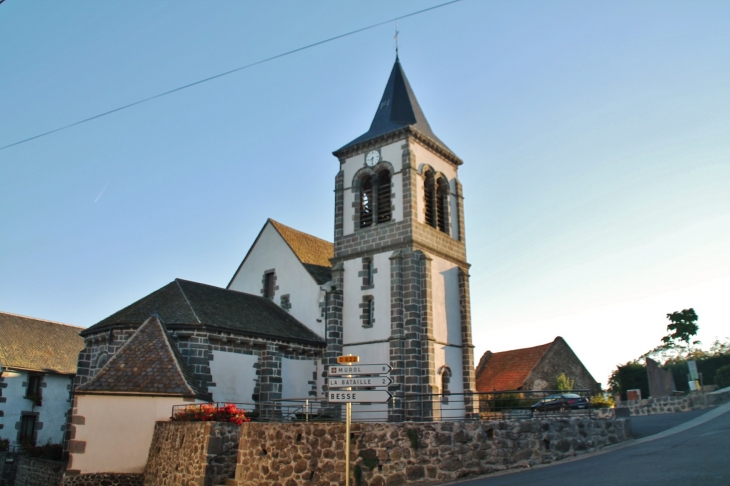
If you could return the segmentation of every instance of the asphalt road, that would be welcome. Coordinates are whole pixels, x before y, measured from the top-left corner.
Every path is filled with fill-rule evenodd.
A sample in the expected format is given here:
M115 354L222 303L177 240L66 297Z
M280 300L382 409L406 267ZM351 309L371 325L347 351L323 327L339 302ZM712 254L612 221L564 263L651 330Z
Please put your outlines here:
M585 457L512 473L490 476L474 480L459 482L458 486L517 486L521 485L538 486L563 486L571 484L584 484L592 486L606 486L629 485L654 486L680 485L685 486L730 486L730 412L730 403L709 411L691 412L691 420L685 421L688 417L683 414L670 414L678 417L664 416L638 417L636 424L636 435L662 429L681 420L686 422L659 433L614 446L596 454L590 454Z

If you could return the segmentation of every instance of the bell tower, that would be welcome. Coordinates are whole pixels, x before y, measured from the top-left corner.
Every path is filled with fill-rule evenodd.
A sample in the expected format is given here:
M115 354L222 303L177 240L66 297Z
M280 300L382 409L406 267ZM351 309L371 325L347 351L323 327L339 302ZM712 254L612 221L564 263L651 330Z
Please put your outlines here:
M457 174L462 161L434 134L419 105L397 57L369 130L333 153L339 159L340 169L335 179L335 227L333 269L333 287L328 300L326 365L333 364L337 355L350 353L359 356L362 363L388 363L392 366L390 391L395 397L390 403L359 407L368 417L391 420L436 420L476 414L473 351L471 332L468 264L466 257L462 187Z

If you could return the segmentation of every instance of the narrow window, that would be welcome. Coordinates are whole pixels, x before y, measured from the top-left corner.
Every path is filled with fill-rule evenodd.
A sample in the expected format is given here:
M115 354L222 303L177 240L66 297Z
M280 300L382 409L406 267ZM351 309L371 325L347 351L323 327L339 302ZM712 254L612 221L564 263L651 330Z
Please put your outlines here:
M449 403L450 390L449 389L451 374L450 367L444 366L441 373L441 385L442 395L441 400L444 405Z
M362 304L360 306L362 309L362 313L361 318L363 327L373 327L374 321L374 301L372 296L364 296Z
M374 261L370 260L366 262L366 271L367 285L373 285L374 283L373 266L373 262Z
M20 441L29 441L33 442L35 433L36 423L36 415L22 415L21 420L20 435L19 437Z
M373 187L372 178L369 177L362 182L360 198L360 227L367 227L373 224Z
M435 183L433 171L427 171L424 183L424 197L425 219L426 224L436 228L436 224Z
M26 397L34 399L40 399L40 393L41 375L30 375L29 377L28 386L26 392Z
M439 178L437 189L436 207L437 211L437 217L438 229L443 232L449 234L448 228L449 224L448 219L449 190L448 183L444 178Z
M380 223L390 221L392 216L391 211L391 179L388 171L383 171L378 175L377 206L378 217L377 222Z
M270 299L274 299L275 287L275 272L269 272L265 274L264 289L264 297Z
M372 286L374 283L374 265L371 257L364 257L362 260L362 271L359 275L363 277L362 284L365 287Z

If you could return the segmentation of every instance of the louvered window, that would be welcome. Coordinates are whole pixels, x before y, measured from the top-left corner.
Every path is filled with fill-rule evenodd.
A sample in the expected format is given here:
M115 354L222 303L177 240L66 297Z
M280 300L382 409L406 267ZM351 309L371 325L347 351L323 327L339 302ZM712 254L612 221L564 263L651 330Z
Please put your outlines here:
M449 189L448 184L445 179L441 178L438 180L436 203L437 215L437 221L438 229L443 232L449 234L448 227L449 226L448 219Z
M372 180L369 176L365 181L362 182L360 204L360 227L367 227L373 225L373 185Z
M387 171L383 171L378 176L378 188L377 192L378 196L377 205L378 219L378 223L386 222L391 220L391 180L390 175Z
M437 222L435 198L435 181L433 172L429 171L426 175L424 186L424 197L425 219L425 223L435 228Z

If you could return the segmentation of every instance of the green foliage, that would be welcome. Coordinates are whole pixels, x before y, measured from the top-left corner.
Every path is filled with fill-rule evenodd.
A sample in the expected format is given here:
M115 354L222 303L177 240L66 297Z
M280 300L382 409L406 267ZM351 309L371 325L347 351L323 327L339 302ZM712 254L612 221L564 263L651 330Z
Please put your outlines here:
M355 465L353 472L353 473L355 480L356 485L360 486L362 483L362 470L360 466L361 465Z
M7 451L9 448L9 439L0 439L0 452Z
M569 378L565 373L562 373L556 377L555 384L556 390L561 391L569 391L574 390L575 380Z
M726 365L721 367L716 371L714 379L715 383L719 388L723 388L730 387L730 365Z
M597 394L590 398L590 404L592 408L612 408L616 405L612 397L606 397L602 394Z
M713 355L695 358L698 370L702 374L703 384L717 384L717 373L722 366L730 365L730 353L727 354ZM665 363L662 368L670 371L673 375L677 390L686 392L689 391L688 380L687 376L688 372L688 368L687 361L683 359L677 359Z
M671 323L667 327L668 335L662 338L663 342L668 345L675 345L678 341L683 342L687 348L688 353L690 353L692 344L699 344L699 341L691 341L692 337L696 335L699 328L696 323L698 317L693 308L666 314Z
M481 412L497 412L505 410L528 408L537 401L537 398L524 398L523 394L515 392L505 392L503 393L496 393L482 394L479 396Z
M407 433L408 438L414 451L418 451L418 433L417 429L411 428L413 429L407 429L406 433Z
M612 392L621 394L621 399L626 401L626 391L632 389L640 389L643 397L649 397L648 378L645 366L635 361L632 361L618 367L614 370L609 379L609 387Z

